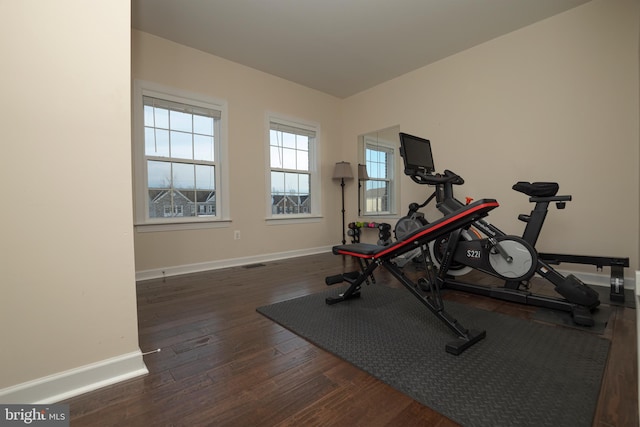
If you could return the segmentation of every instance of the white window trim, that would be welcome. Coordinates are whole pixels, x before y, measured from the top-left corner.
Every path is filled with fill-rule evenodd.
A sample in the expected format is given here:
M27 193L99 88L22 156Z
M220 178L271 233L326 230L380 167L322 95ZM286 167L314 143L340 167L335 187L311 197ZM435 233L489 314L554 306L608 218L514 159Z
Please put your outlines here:
M400 165L399 142L395 143L391 141L377 138L369 135L364 135L358 151L359 164L366 164L366 150L367 146L379 146L391 150L393 154L391 166L392 186L391 184L392 192L389 202L391 210L387 212L373 213L366 213L364 208L366 204L364 191L367 190L363 181L362 188L363 193L360 198L362 217L374 217L379 219L386 218L397 218L399 210L400 188L400 181L398 171L402 170Z
M268 224L291 224L309 222L318 222L322 217L321 169L320 167L321 129L319 123L305 120L272 112L267 112L265 116L265 194L265 219ZM311 213L307 214L297 214L273 215L271 211L271 174L270 151L270 126L271 122L276 122L285 125L315 132L315 140L313 144L313 149L310 149L309 156L311 180L310 186L311 198Z
M134 222L137 231L160 231L228 226L230 222L228 144L228 108L226 100L219 99L196 93L186 91L143 80L134 80L132 106L133 116L132 120L133 139L132 148L133 154L134 202ZM149 96L192 105L215 109L221 112L219 135L219 139L216 143L217 165L219 176L216 186L217 207L218 211L216 217L182 217L149 219L148 214L148 202L146 182L146 166L144 148L144 118L143 96Z

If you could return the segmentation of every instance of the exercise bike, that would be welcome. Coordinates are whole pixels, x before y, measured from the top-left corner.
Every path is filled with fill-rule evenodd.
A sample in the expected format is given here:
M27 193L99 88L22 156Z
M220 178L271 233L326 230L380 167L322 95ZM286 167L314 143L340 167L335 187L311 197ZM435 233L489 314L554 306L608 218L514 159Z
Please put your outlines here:
M512 188L529 196L535 206L529 215L520 215L519 219L527 223L522 237L508 235L492 224L482 219L429 243L429 250L436 265L439 269L439 286L479 294L503 300L570 312L576 324L583 326L594 326L592 312L600 303L599 294L572 274L563 276L549 264L559 257L554 254L540 256L534 249L551 202L555 203L559 209L563 209L572 196L557 196L558 183L538 183L518 182ZM404 172L417 184L435 186L435 190L423 204L412 203L406 216L399 220L394 230L396 239L401 240L407 234L429 222L419 210L435 199L437 209L446 216L466 205L453 196L453 185L462 185L464 181L460 176L447 169L443 174L436 174L429 140L400 132L401 152L405 167ZM455 279L473 269L484 272L504 281L504 286L494 287L465 283ZM556 292L563 298L535 295L529 291L529 281L536 273L553 284ZM564 262L580 262L580 257L567 255ZM613 259L616 264L625 259Z

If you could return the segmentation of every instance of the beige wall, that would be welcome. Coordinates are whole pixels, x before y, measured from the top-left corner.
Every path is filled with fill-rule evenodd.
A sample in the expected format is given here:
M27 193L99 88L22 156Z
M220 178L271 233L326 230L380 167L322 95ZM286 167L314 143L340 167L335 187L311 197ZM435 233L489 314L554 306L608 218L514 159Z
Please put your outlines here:
M191 264L207 263L218 260L236 259L269 254L325 247L341 239L340 225L340 188L331 178L335 162L342 160L340 153L341 133L341 103L339 99L229 61L144 33L134 31L132 40L133 56L132 77L192 92L197 92L227 101L228 105L231 223L228 227L180 231L136 232L135 239L136 269L142 271ZM265 119L267 111L321 124L320 144L322 184L325 190L322 199L323 218L317 222L283 225L270 225L265 221L266 213L265 180L266 174L265 143ZM241 240L233 240L234 229L241 232Z
M131 194L130 149L130 1L89 2L82 0L63 0L52 2L36 0L8 0L1 3L0 50L3 59L0 71L0 127L2 131L2 193L3 207L0 211L2 254L0 258L0 389L118 356L138 350Z
M465 196L496 198L502 206L491 213L490 220L506 232L520 234L524 225L516 219L517 214L531 211L527 197L510 189L516 181L559 181L561 194L572 194L573 198L564 211L550 210L538 247L542 251L630 257L632 266L626 273L629 278L638 267L639 205L639 85L638 50L640 14L638 0L595 0L587 4L463 52L354 96L344 102L344 142L353 142L346 159L356 159L356 135L398 123L403 131L431 139L437 170L451 169L463 176L467 182L456 193L463 201ZM403 207L413 200L424 200L428 190L403 177L402 184Z

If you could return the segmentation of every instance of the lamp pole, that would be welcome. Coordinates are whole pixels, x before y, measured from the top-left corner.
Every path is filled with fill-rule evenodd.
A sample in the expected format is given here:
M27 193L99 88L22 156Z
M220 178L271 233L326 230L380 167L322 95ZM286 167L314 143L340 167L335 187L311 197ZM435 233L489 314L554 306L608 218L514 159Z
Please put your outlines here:
M341 182L342 202L342 211L341 209L342 217L342 242L343 246L346 242L345 227L345 208L344 189L345 185L344 178L341 178Z
M346 244L345 221L345 180L353 179L353 175L351 169L350 163L342 161L335 164L333 176L334 181L340 179L342 203L342 208L341 212L342 216L342 245Z
M365 164L358 164L358 217L362 216L361 215L361 205L362 181L365 181L369 179L369 178Z

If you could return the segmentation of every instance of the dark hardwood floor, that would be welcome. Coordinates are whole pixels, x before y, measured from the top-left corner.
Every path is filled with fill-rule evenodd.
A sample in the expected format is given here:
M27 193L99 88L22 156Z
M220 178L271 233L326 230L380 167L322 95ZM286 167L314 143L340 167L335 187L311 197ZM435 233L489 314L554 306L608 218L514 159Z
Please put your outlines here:
M140 348L145 352L162 349L144 356L150 374L69 399L72 426L329 426L458 426L455 422L420 404L344 361L314 346L257 313L256 307L325 290L324 277L355 269L352 261L329 253L251 266L232 268L138 283L138 301ZM612 342L593 427L638 426L636 346L636 314L634 309L615 307L603 336ZM447 290L446 298L485 309L525 318L531 317L533 308ZM394 280L380 271L377 275L378 282L396 286Z

